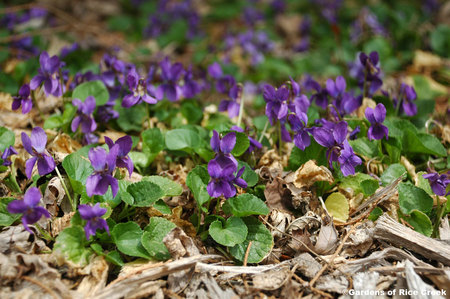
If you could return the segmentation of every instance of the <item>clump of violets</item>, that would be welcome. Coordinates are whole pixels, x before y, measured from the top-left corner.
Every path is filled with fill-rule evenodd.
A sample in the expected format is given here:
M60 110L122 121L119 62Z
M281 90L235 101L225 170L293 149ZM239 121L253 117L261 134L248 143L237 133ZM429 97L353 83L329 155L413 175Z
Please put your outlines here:
M10 166L12 163L9 158L9 157L13 155L17 155L18 154L16 150L11 146L8 146L4 151L1 156L1 158L3 161L2 165L5 166Z
M211 176L211 180L208 184L207 188L208 194L212 197L219 197L223 195L226 199L236 195L236 185L242 188L247 188L247 183L241 178L240 178L244 171L245 166L238 170L238 163L231 153L236 143L236 135L234 132L230 132L221 139L217 131L214 130L210 143L211 147L216 153L216 157L208 163L208 172Z
M12 110L16 110L22 107L22 114L25 114L29 112L32 108L33 104L32 105L31 90L29 84L23 84L19 90L18 95L13 97Z
M237 100L241 100L242 92L242 88L237 83L234 77L230 75L224 75L221 66L216 62L208 66L208 73L216 82L215 86L217 91L227 96L228 98L222 100L217 109L221 112L227 111L230 118L238 116L240 111L240 102Z
M168 57L165 57L160 63L162 84L157 89L158 94L164 94L166 98L170 101L176 101L180 99L183 94L183 90L181 86L180 86L178 82L184 72L183 65L180 63L171 63Z
M53 171L55 167L55 163L53 159L45 148L47 143L47 136L44 130L40 127L36 127L32 130L30 138L26 133L21 133L22 142L24 149L33 157L26 161L26 169L25 171L28 178L30 179L35 164L37 163L38 171L39 175L43 176Z
M97 203L93 206L87 205L82 204L78 206L78 210L82 219L87 221L87 222L84 228L85 230L86 239L89 240L91 236L95 236L97 230L103 229L109 234L110 234L108 225L105 219L101 217L107 212L107 208L101 208L99 203Z
M434 193L439 196L445 196L449 194L450 194L450 191L446 193L447 186L450 184L450 179L449 179L447 174L443 174L439 175L439 173L433 172L432 173L424 174L423 177L429 181L431 188Z
M413 87L406 84L402 83L400 89L400 93L399 98L394 100L394 101L396 105L400 105L400 111L405 113L408 116L413 116L417 114L417 107L415 103L413 102L417 99L417 95L415 90Z
M380 68L380 64L378 52L374 51L368 55L365 53L360 53L357 58L356 61L350 64L350 76L358 80L358 86L362 89L364 97L370 97L381 87L383 83L381 77L382 77L382 73Z
M113 177L113 173L116 167L116 162L120 149L118 145L114 145L107 154L106 150L100 147L90 149L88 156L94 170L93 174L88 177L86 181L86 191L88 196L99 195L104 195L107 191L109 186L111 186L113 197L115 197L117 193L119 188L117 179Z
M367 107L365 111L365 116L369 121L371 125L368 131L368 138L371 140L379 140L386 136L387 140L389 131L387 127L382 124L385 119L386 115L386 110L383 104L379 103L374 109Z
M119 148L116 160L116 166L121 168L125 168L129 171L129 176L131 177L134 167L133 161L131 159L128 154L131 151L132 147L132 139L129 135L117 139L115 143L109 137L105 136L105 143L108 145L110 152L115 145Z
M45 51L41 53L39 60L40 64L40 68L38 70L38 74L31 80L30 85L31 90L36 90L43 82L44 90L46 96L51 95L58 97L62 96L64 87L61 82L60 69L65 65L59 59L56 55L51 57Z
M33 234L31 230L28 225L36 223L43 216L50 218L49 212L43 207L39 206L40 200L41 202L42 195L38 188L34 187L30 187L26 192L23 200L15 200L9 203L7 207L8 212L16 214L20 213L23 214L22 219L22 224L26 230Z

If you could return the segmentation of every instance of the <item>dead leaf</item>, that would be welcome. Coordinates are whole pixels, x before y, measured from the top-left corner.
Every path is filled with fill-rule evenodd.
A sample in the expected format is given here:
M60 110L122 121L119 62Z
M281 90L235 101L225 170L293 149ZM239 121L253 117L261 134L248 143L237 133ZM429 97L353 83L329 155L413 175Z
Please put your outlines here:
M374 225L372 221L368 221L359 226L350 234L348 239L344 246L344 251L345 255L352 256L357 256L361 257L365 256L368 251L372 245L373 241Z
M283 167L283 163L282 159L278 154L276 150L272 149L266 152L261 158L258 164L258 167L266 166L270 169L274 168L275 169L282 171Z
M330 170L324 166L318 166L314 160L310 160L301 166L295 173L295 178L293 182L296 188L308 187L312 186L315 182L320 181L325 181L331 184L335 181Z
M266 203L271 210L276 209L281 211L290 213L290 209L293 209L290 192L287 188L284 187L284 180L277 176L272 182L268 182L264 191L264 194L266 199Z
M50 251L50 250L43 241L34 235L30 235L30 233L24 229L23 225L22 224L15 226L11 226L4 228L0 235L0 253L7 253L16 251L25 252L30 254L43 251Z
M283 286L290 277L290 269L287 267L283 267L275 270L270 270L263 273L255 275L252 280L254 288L258 289L267 290L275 290Z
M61 231L70 226L70 222L75 212L71 212L67 214L66 214L62 217L58 217L54 219L51 223L51 235L54 237L56 237Z
M200 252L196 246L192 238L187 235L179 226L173 229L164 237L163 242L167 248L173 259L179 259L186 256L194 256L200 254Z
M323 221L322 220L322 225L318 236L317 241L314 247L314 251L319 254L325 255L327 254L331 254L337 246L338 234L331 219L327 215Z
M92 296L96 293L100 292L106 285L108 274L109 267L106 261L103 256L97 256L82 270L87 274L82 280L80 284L76 290L86 297Z
M423 70L440 68L442 65L442 59L438 56L432 53L423 51L421 50L417 50L414 52L413 65L414 69L418 72L422 72Z

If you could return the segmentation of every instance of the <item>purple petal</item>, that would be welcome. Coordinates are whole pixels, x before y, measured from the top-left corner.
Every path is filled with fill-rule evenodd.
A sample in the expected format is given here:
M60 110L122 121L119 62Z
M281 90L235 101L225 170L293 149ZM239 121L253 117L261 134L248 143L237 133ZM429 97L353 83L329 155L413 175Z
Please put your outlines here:
M339 76L336 79L336 91L337 89L338 93L342 93L345 92L346 86L346 82L344 78L345 77Z
M38 158L37 164L38 168L38 174L42 176L47 174L53 171L55 167L55 163L52 157L44 154L43 157L44 158Z
M29 178L27 179L31 179L32 172L35 164L37 160L37 157L33 157L26 161L26 169L25 167L26 176Z
M381 123L383 122L386 116L386 109L384 105L380 103L375 107L374 112L374 117L376 121L376 122Z
M108 169L109 173L112 173L116 167L116 162L118 155L119 157L120 148L118 144L116 143L110 150L106 158L106 162L108 166Z
M110 149L113 147L114 143L111 138L110 138L106 136L104 138L105 142L108 146L109 150Z
M215 79L219 79L223 74L220 64L216 62L215 62L209 66L208 69L208 73L211 77Z
M129 94L125 96L122 102L122 107L128 108L131 107L136 104L139 100L140 99L139 96L134 96L133 94Z
M230 118L232 118L238 116L240 111L240 104L236 103L238 102L231 101L229 105L228 106L228 114Z
M108 181L108 182L111 187L113 198L116 197L117 194L119 189L118 180L113 177L114 176L107 175L106 177Z
M92 96L88 96L85 100L84 105L85 107L83 113L89 115L93 113L96 107L96 101L94 97Z
M32 80L30 82L30 88L33 90L37 89L40 85L45 79L45 77L39 74L32 78Z
M32 101L31 99L27 99L22 101L22 114L26 114L30 112L33 106Z
M29 137L26 133L22 132L21 135L22 142L23 146L25 149L29 154L33 155L33 151L31 141Z
M13 214L20 213L24 213L30 208L25 204L24 200L15 200L11 202L10 202L7 207L8 212Z
M71 124L71 128L72 132L76 132L77 128L78 128L82 118L80 116L76 116L73 120Z
M147 103L150 104L155 104L157 103L157 99L148 95L149 94L145 94L142 96L142 100Z
M375 117L374 114L374 109L373 109L369 107L367 107L365 111L365 115L367 119L368 119L371 124L375 124L377 122Z
M334 140L335 138L336 143L340 144L343 143L346 138L347 132L348 123L344 121L342 121L337 124L336 124L335 128L333 132Z
M231 132L224 136L220 142L220 148L221 152L225 154L229 154L232 151L236 144L236 134L235 132Z
M100 147L95 147L97 148L90 148L88 156L95 171L103 171L106 165L106 159L107 155L106 150Z
M26 192L24 196L24 202L29 208L34 207L38 205L42 196L42 195L38 188L36 187L30 187Z
M220 178L222 170L222 169L219 164L215 159L212 159L208 164L208 172L211 177L211 178L216 179L216 178Z
M100 180L101 180L101 176L99 174L96 174L89 176L86 181L86 191L87 195L91 197L92 196L98 193L95 193L95 191Z
M42 154L44 152L47 141L47 136L45 132L42 128L38 127L34 127L31 133L30 140L31 138L31 145L36 151L37 152Z
M217 153L220 151L220 138L218 132L215 130L213 130L213 135L210 141L210 145L213 151Z

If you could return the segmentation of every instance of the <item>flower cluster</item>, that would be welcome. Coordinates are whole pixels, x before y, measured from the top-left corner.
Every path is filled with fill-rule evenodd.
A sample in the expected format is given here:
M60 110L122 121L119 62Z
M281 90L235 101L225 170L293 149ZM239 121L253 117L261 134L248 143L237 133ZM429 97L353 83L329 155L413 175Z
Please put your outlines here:
M96 102L94 96L88 96L83 103L80 99L73 99L72 103L77 109L77 116L72 120L71 127L73 133L81 126L81 131L85 137L86 144L97 142L96 136L92 134L97 128L97 124L93 117L93 113L96 107ZM93 136L94 138L90 137Z
M381 88L383 82L381 78L382 74L380 67L379 56L377 52L373 51L368 55L364 53L359 53L357 58L355 62L350 63L350 76L358 80L358 84L363 92L363 96L372 96L377 90Z
M240 111L240 97L242 93L242 89L238 85L234 77L230 75L224 75L222 69L219 63L215 62L208 67L208 72L209 76L216 80L215 89L220 93L228 97L222 100L219 105L218 110L222 112L227 111L230 118L238 116Z
M247 183L241 178L240 178L244 171L245 166L238 170L238 163L231 153L236 143L236 135L234 132L230 132L221 139L217 131L214 130L210 143L211 147L216 154L215 158L208 163L208 170L211 180L207 187L208 194L212 197L219 197L223 195L226 199L236 195L236 190L235 185L236 185L242 188L247 188Z
M44 90L46 96L53 95L60 98L64 92L64 86L62 83L61 73L61 69L64 65L56 55L51 57L45 51L41 53L39 60L40 67L36 76L31 79L30 85L31 91L36 89L43 84Z
M387 140L389 131L387 127L382 124L385 119L386 115L386 110L383 104L380 103L373 109L369 107L366 108L365 113L366 118L368 119L371 125L368 131L368 138L371 140L377 140L381 139L385 136Z

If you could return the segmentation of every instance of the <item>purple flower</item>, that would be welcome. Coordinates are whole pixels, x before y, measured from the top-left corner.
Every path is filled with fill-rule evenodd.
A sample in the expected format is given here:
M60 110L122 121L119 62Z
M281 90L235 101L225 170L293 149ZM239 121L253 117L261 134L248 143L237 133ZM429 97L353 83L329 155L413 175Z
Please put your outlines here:
M386 110L383 104L379 103L374 109L367 107L365 111L365 116L369 121L371 125L368 131L368 138L371 140L380 140L385 136L387 140L389 129L381 123L385 120L386 114Z
M365 93L364 96L371 96L381 87L383 83L381 77L382 75L380 67L379 56L377 52L373 51L368 55L364 53L360 53L357 57L355 62L350 63L350 76L358 80L358 85L363 91Z
M130 178L133 171L134 167L133 161L131 159L128 155L132 148L132 141L131 137L127 135L117 139L115 143L109 137L105 136L105 141L111 151L114 146L118 146L120 148L119 149L116 160L116 166L121 168L125 168L128 170Z
M450 184L450 180L446 174L439 175L438 173L434 172L432 173L425 174L424 173L423 178L428 179L428 180L433 191L436 195L443 196L450 194L450 190L446 195L446 189L449 184Z
M218 132L214 130L213 135L210 141L210 145L213 150L216 154L215 160L219 163L220 167L224 168L229 165L234 165L234 169L233 172L236 171L238 163L231 153L236 143L236 135L234 132L230 132L221 139L219 136Z
M326 87L327 91L331 97L336 98L337 98L345 92L346 87L346 83L345 79L341 76L336 77L336 81L331 80L333 79L328 79L326 82Z
M12 109L15 110L19 109L20 106L22 106L22 114L24 114L28 113L31 109L33 105L32 103L32 99L30 93L31 92L29 84L23 84L18 93L18 96L14 96L13 98Z
M361 129L359 125L357 126L356 126L354 130L349 134L349 138L350 140L354 140L358 138L357 137L358 133L360 133Z
M34 224L43 216L50 219L50 214L44 207L38 206L42 197L41 193L38 188L34 187L30 187L26 192L23 200L14 200L8 204L7 209L10 213L22 213L22 224L26 230L33 234L31 230L28 226L28 224Z
M284 87L281 87L276 90L270 85L266 84L263 88L263 97L266 102L266 108L265 113L269 120L272 126L278 120L284 119L288 113L288 109L287 100L289 96L289 90Z
M158 87L159 93L164 93L166 97L170 101L177 101L181 96L183 94L182 89L178 84L178 80L179 80L184 71L182 63L177 63L171 64L167 56L165 59L160 62L161 73L161 77L164 82Z
M221 78L223 75L222 69L219 63L215 62L209 66L208 67L208 73L212 78L217 79Z
M108 154L106 150L100 147L90 149L88 156L94 170L93 174L88 177L86 183L86 191L88 196L98 195L102 195L106 193L108 189L108 186L111 186L113 197L115 197L118 191L118 181L112 175L116 167L116 162L118 154L120 150L119 146L115 144L110 150Z
M318 83L312 79L307 83L309 84L309 88L314 90L317 92L311 96L311 101L315 101L316 105L322 108L322 109L326 109L328 105L328 92L326 88L322 88L319 83Z
M184 75L184 84L182 87L183 92L183 96L186 98L192 98L198 93L202 90L199 84L193 79L192 66L190 66L186 71Z
M5 166L10 166L12 162L8 159L9 157L13 155L17 155L18 154L16 150L11 146L10 146L6 148L1 156L1 158L3 161L2 165Z
M362 164L362 160L354 153L352 148L349 144L347 140L344 140L343 144L343 148L338 159L338 161L340 164L341 170L344 176L353 175L355 174L355 166Z
M96 203L95 206L86 205L82 204L78 206L79 213L82 219L87 220L87 222L84 228L85 230L86 239L89 240L91 236L95 236L97 229L105 229L109 235L110 234L108 225L105 219L101 218L108 210L105 208L101 208L99 203Z
M236 171L236 167L232 164L227 165L225 168L222 168L215 158L208 163L208 172L211 176L211 180L208 184L207 188L208 194L212 197L219 197L223 195L226 199L232 197L236 195L236 189L234 185L235 184L243 188L247 188L247 183L240 177L246 167L242 167L235 176L234 173Z
M30 138L27 134L23 133L21 134L23 146L28 153L33 156L26 163L26 174L29 179L31 178L32 171L37 161L38 172L41 176L45 175L53 171L55 167L55 163L53 159L45 148L47 141L47 136L44 130L39 127L33 128Z
M132 93L125 96L122 103L122 106L127 108L135 105L142 101L151 104L157 104L157 99L153 96L149 95L149 90L148 92L146 80L140 78L135 69L131 69L131 70L128 74L127 79L128 87Z
M415 103L413 101L417 99L417 95L414 88L413 87L406 84L402 83L400 89L400 95L401 105L401 109L405 114L409 116L413 116L417 114L417 107Z
M51 57L49 57L48 53L44 51L41 54L39 59L41 67L38 70L38 74L31 80L30 85L30 89L34 90L44 83L44 90L47 97L50 94L58 97L63 95L63 87L60 82L59 71L63 64L56 55Z
M81 124L81 132L85 134L88 133L94 132L97 127L97 125L93 117L93 113L96 107L96 102L94 96L88 96L83 103L80 99L73 99L72 104L77 107L77 116L72 120L71 126L72 132L75 132Z
M328 149L326 153L329 163L330 168L332 168L332 162L337 161L344 143L347 133L347 123L344 121L340 121L342 122L336 124L325 122L323 127L317 127L312 130L313 136L317 143L318 143L324 147L327 147Z
M308 117L307 116L304 112L300 111L299 111L295 114L290 114L288 118L291 125L291 128L294 133L294 143L299 149L303 150L310 145L311 140L306 127L308 121Z

